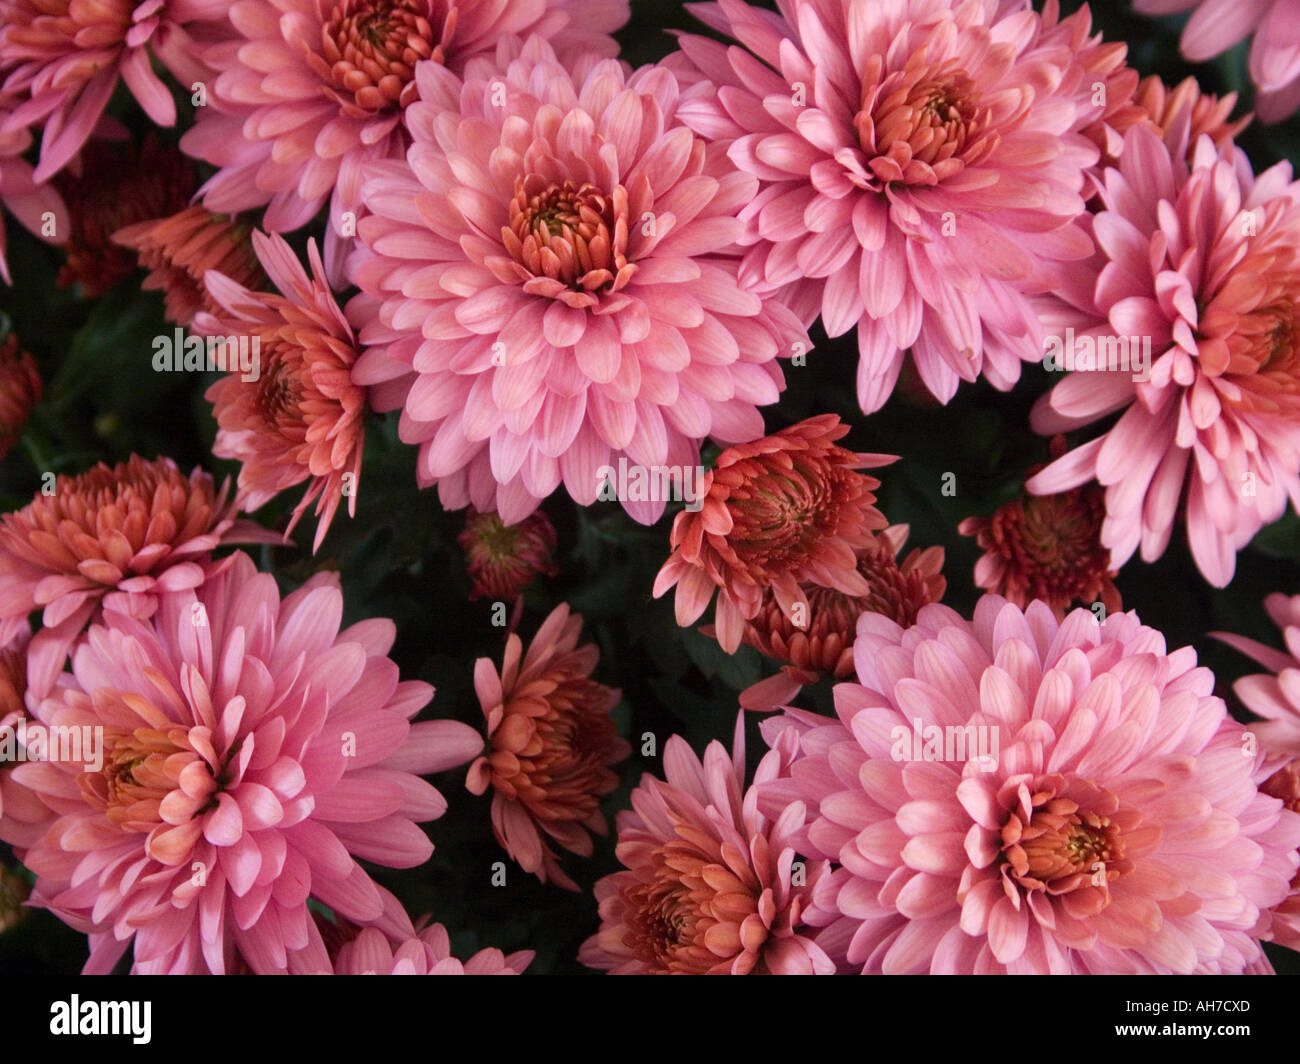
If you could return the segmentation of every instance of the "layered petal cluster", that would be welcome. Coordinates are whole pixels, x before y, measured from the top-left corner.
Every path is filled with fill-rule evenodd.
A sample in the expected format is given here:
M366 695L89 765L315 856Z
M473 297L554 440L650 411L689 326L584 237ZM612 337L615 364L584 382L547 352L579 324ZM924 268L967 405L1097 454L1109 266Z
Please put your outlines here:
M350 924L324 927L322 931L335 975L522 975L535 955L532 951L521 951L506 955L496 948L483 948L463 962L451 955L449 935L443 925L429 922L427 917L415 926L392 896L384 892L390 900L396 928L390 932L376 927L359 928Z
M0 208L11 214L32 234L55 243L63 239L68 233L69 220L66 208L54 185L35 180L33 167L22 157L34 140L26 128L7 130L11 111L6 106L0 105ZM12 280L6 257L6 239L4 219L0 216L0 278L8 285ZM44 223L51 218L53 222L52 229Z
M892 525L873 536L866 547L857 550L858 571L870 587L866 595L851 596L837 590L809 584L802 586L808 600L808 614L797 623L782 610L773 593L767 592L757 615L745 623L743 642L783 664L778 674L756 683L741 693L740 702L745 709L766 710L789 704L804 684L816 683L825 676L842 680L853 674L853 650L858 618L862 612L881 613L906 628L913 624L920 607L942 599L947 583L942 571L945 553L943 547L915 548L901 561L897 558L909 531L906 525Z
M306 480L310 485L293 512L285 533L286 539L313 500L318 521L313 548L318 550L344 497L353 516L359 491L367 408L365 390L352 382L351 373L358 351L352 329L333 297L314 241L309 241L310 277L283 237L254 232L252 242L262 269L282 294L253 292L229 276L213 271L204 274L204 287L221 311L210 319L200 311L197 322L202 331L256 345L256 375L234 368L205 392L219 426L212 453L240 462L238 503L243 510L254 511L279 493Z
M252 227L235 219L216 215L196 204L169 216L128 225L112 235L116 243L135 252L141 266L150 271L142 285L144 291L161 291L164 296L167 320L188 328L201 310L218 315L222 309L207 291L203 281L207 271L214 270L250 289L262 289L266 280L250 240Z
M35 178L42 182L63 168L80 151L100 121L117 85L123 81L153 123L163 126L175 125L177 114L170 88L156 75L151 60L158 59L189 93L193 84L211 77L210 71L195 55L199 43L216 40L228 33L226 1L217 0L0 0L0 92L16 101L13 112L0 123L0 135L40 124L45 128Z
M1243 152L1229 144L1219 150L1203 135L1187 163L1185 143L1141 125L1129 130L1118 166L1104 170L1100 194L1104 209L1090 219L1099 252L1060 289L1060 299L1044 306L1044 320L1062 342L1095 347L1097 369L1070 373L1033 409L1032 426L1045 435L1074 430L1120 413L1114 424L1027 481L1031 494L1059 494L1094 479L1107 489L1101 538L1117 570L1139 549L1147 562L1164 554L1179 514L1184 514L1192 555L1208 582L1223 587L1233 578L1236 553L1265 525L1282 516L1289 498L1300 503L1300 332L1296 312L1300 295L1300 187L1284 162L1255 177ZM1114 358L1122 339L1129 359Z
M11 332L0 345L0 462L7 456L20 439L32 408L39 400L43 391L43 383L34 359L28 352L21 350L17 335Z
M480 745L474 730L454 721L409 722L433 695L426 683L400 682L396 665L386 656L396 635L392 622L376 618L340 630L343 604L336 574L320 574L281 601L275 582L242 554L199 589L166 595L149 621L108 612L73 656L72 672L32 713L47 726L102 728L103 765L65 761L19 765L11 775L49 807L48 818L26 850L25 863L39 877L32 899L91 936L87 973L110 971L130 945L136 974L227 972L245 967L255 973L329 970L328 954L306 904L310 897L358 926L375 925L399 935L380 891L356 859L402 869L427 861L433 847L416 822L440 817L447 805L440 794L418 776L464 764Z
M442 66L422 63L416 73L421 99L407 109L407 123L414 139L407 162L376 166L362 188L369 216L359 222L360 249L349 260L349 274L363 292L347 308L368 347L355 372L379 410L402 408L401 438L420 445L419 483L437 486L444 506L498 512L506 525L521 521L561 484L582 506L594 503L611 467L621 462L649 470L695 467L701 439L750 440L764 431L757 405L775 402L785 381L775 359L808 349L807 337L789 310L744 290L729 252L743 230L736 216L758 187L676 120L679 86L669 70L647 67L629 75L615 60L584 59L566 68L543 39L503 41L496 59L471 61L463 82ZM638 522L651 523L663 513L665 500L624 499L623 506Z
M558 571L551 561L558 542L555 530L545 513L537 511L518 524L506 525L496 513L480 514L470 510L457 540L466 557L467 571L472 583L470 601L486 598L508 602L514 602L538 575L555 576Z
M1025 293L1043 291L1070 264L1090 254L1090 241L1075 223L1084 210L1085 171L1099 159L1096 145L1108 108L1091 95L1094 81L1107 82L1123 57L1096 44L1086 8L1062 22L998 0L924 0L903 4L860 3L855 0L779 0L777 18L737 0L688 5L702 20L743 47L684 34L678 67L691 66L697 80L679 111L689 127L724 147L737 167L763 181L762 191L743 210L748 249L740 277L747 283L782 295L807 323L819 314L829 336L859 330L858 398L864 412L876 411L890 397L909 349L922 382L945 403L961 383L983 377L1004 391L1018 379L1021 362L1041 359L1043 331Z
M174 147L163 143L151 132L138 144L119 146L105 139L90 140L71 167L59 173L53 181L64 197L70 222L68 233L63 234L66 259L58 274L58 284L63 288L79 282L85 297L94 298L110 290L137 267L136 254L112 241L113 234L127 226L172 215L185 209L198 182L191 162Z
M610 715L622 693L590 678L600 655L595 644L578 645L583 620L562 603L545 620L525 652L519 636L510 633L500 672L487 657L475 664L475 689L487 723L488 751L470 766L466 787L477 795L493 789L491 816L496 839L525 870L572 891L580 889L562 870L550 843L586 858L593 853L592 833L604 836L608 828L599 807L600 799L618 787L618 774L611 768L628 757L631 747L618 734Z
M652 591L656 599L675 587L675 614L679 626L694 624L718 591L715 634L723 649L733 654L742 641L746 622L756 617L770 597L793 624L807 624L811 613L807 589L821 587L854 597L871 595L871 585L860 571L858 551L870 547L872 532L887 527L887 520L874 506L879 481L857 470L882 466L896 460L895 456L854 453L835 443L849 431L834 414L813 417L762 439L725 450L699 484L699 509L682 511L675 517L671 535L672 553L658 574Z
M228 11L236 36L205 51L204 58L219 74L195 127L181 140L185 150L220 169L202 188L204 205L217 212L232 213L267 206L263 224L275 233L296 229L310 221L330 197L331 221L325 257L333 272L336 254L348 241L359 205L360 174L366 161L401 158L410 142L405 117L407 106L419 96L413 70L422 60L443 64L459 73L473 56L491 52L503 35L536 33L555 42L558 48L574 48L612 57L618 50L610 34L628 21L628 0L286 0L237 0Z
M1164 133L1186 138L1189 156L1202 135L1208 135L1217 147L1221 149L1250 123L1252 114L1234 120L1230 117L1237 104L1237 94L1232 92L1220 97L1202 91L1196 79L1190 76L1171 89L1155 74L1142 79L1138 86L1134 99L1154 125ZM1186 133L1181 132L1177 123L1185 120L1189 123Z
M1182 32L1181 53L1190 62L1205 62L1225 52L1248 37L1252 37L1248 60L1248 72L1256 90L1256 109L1263 122L1280 122L1300 107L1300 51L1297 34L1300 23L1300 5L1294 0L1249 0L1243 3L1236 0L1134 0L1135 9L1147 15L1163 15L1193 11Z
M746 789L743 713L738 716L731 754L720 741L711 742L700 760L680 736L672 736L664 748L664 781L646 774L632 794L632 809L618 814L616 855L626 869L599 880L595 888L602 926L579 950L580 963L615 974L834 974L835 966L804 925L803 912L816 885L829 871L823 861L796 862L794 839L804 824L805 806L797 801L771 820L758 810L758 787L781 772L793 743L767 753L756 770L754 785Z
M762 790L761 809L778 809L796 800L807 804L809 826L796 843L801 852L840 864L817 888L806 919L825 929L817 940L835 957L870 973L1240 973L1263 957L1256 936L1268 909L1285 898L1299 862L1300 818L1259 788L1273 770L1213 692L1215 678L1188 647L1168 653L1162 636L1129 613L1113 613L1102 623L1082 608L1059 621L1041 601L1023 611L997 596L985 595L969 622L942 605L926 606L910 630L874 613L861 616L854 653L859 682L836 686L836 721L795 709L763 724L769 744L797 735L798 751L786 775Z
M273 537L251 522L237 518L234 504L227 501L227 484L218 492L210 475L196 467L187 478L169 458L149 460L136 456L111 468L101 463L82 475L57 477L52 495L38 492L28 506L0 518L0 646L26 628L28 615L41 609L43 627L34 640L32 669L44 690L62 668L68 648L99 608L145 618L153 613L162 594L200 586L211 570L209 555L224 544L273 541Z
M1102 490L1094 484L1086 484L1059 494L1043 496L1022 495L1001 507L990 517L968 517L957 526L960 534L974 537L984 553L976 564L974 576L976 586L1002 596L1024 610L1034 599L1045 601L1060 618L1073 603L1089 606L1099 601L1109 613L1122 608L1122 600L1113 582L1117 572L1110 570L1110 551L1099 542L1105 510ZM1052 458L1062 458L1067 448L1064 436L1056 436L1051 443ZM1045 466L1041 464L1029 469L1030 478Z

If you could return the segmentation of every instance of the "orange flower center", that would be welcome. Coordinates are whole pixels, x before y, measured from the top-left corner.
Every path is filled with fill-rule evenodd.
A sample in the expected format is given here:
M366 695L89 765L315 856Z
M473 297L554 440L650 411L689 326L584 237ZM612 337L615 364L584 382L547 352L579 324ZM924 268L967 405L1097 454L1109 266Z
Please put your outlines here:
M257 383L256 406L258 412L269 425L278 425L288 418L301 420L300 400L301 396L296 372L285 357L287 346L272 338L266 358L266 366Z
M416 63L430 58L442 64L456 22L457 8L452 4L439 33L430 22L431 5L414 0L343 0L333 8L330 19L322 26L320 54L306 50L307 61L336 92L341 102L351 103L364 114L405 107L419 95L413 78Z
M1056 896L1088 886L1106 888L1109 882L1131 871L1131 862L1125 860L1125 847L1119 828L1109 817L1080 807L1078 802L1062 796L1040 795L1027 824L1020 813L1012 813L1002 828L1002 855L1012 879L1026 891L1044 890Z
M914 54L904 69L883 76L882 59L874 58L863 75L861 108L855 119L860 144L876 177L888 184L933 185L992 153L1000 138L989 130L989 113L979 100L974 82L954 58L931 64L920 51Z
M148 833L164 822L161 805L180 785L180 778L186 768L196 762L204 766L200 791L208 792L195 796L190 818L208 805L217 785L199 754L189 745L184 728L163 730L141 727L131 730L119 727L105 727L104 732L105 759L100 773L80 773L77 779L84 801L103 812L111 823L127 832ZM194 791L194 782L186 780L187 793Z
M515 194L509 205L510 224L502 229L502 238L507 250L522 270L522 279L546 277L586 293L615 291L623 287L632 275L627 258L628 218L626 194L620 187L614 195L607 195L588 182L576 187L572 180L557 185L534 173L516 179Z

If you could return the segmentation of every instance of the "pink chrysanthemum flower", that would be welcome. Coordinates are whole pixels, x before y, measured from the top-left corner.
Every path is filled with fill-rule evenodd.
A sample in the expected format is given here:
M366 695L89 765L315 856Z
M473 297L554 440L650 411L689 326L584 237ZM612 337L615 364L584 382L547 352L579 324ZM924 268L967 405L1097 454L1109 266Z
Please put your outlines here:
M337 975L522 975L535 955L533 951L521 951L506 955L496 948L484 948L464 962L450 955L450 936L444 927L425 918L415 926L393 896L380 888L387 899L395 928L387 932L376 927L360 928L346 922L337 925L325 924L321 929L332 964L332 973Z
M808 339L789 311L745 291L736 278L736 259L723 256L742 232L736 213L758 188L676 121L678 83L664 68L645 68L629 76L617 62L586 58L570 72L543 39L502 42L496 66L482 59L471 63L464 83L437 64L422 64L416 74L422 98L406 114L415 141L405 162L376 167L362 190L371 215L359 223L360 250L349 260L349 273L364 292L347 308L368 347L353 378L370 385L377 410L402 408L401 437L421 446L418 476L423 487L436 483L444 506L498 512L507 525L519 522L562 483L582 506L595 502L608 470L620 465L683 469L699 462L699 440L709 436L728 442L755 438L764 430L757 405L775 402L785 381L775 359ZM648 524L662 515L665 500L621 499L633 518Z
M1300 760L1300 597L1274 593L1265 598L1264 607L1269 616L1282 632L1287 650L1278 650L1248 638L1228 633L1213 633L1215 637L1264 666L1269 672L1242 677L1234 685L1234 692L1246 707L1265 721L1250 726L1269 750Z
M1229 120L1237 102L1237 94L1232 92L1220 97L1202 91L1196 79L1190 76L1174 87L1168 87L1156 74L1141 79L1134 98L1147 117L1166 134L1177 131L1177 123L1185 119L1189 124L1187 139L1189 155L1202 135L1209 135L1216 146L1222 148L1249 124L1253 116L1249 114L1235 120Z
M1144 561L1164 554L1181 508L1194 560L1209 583L1222 588L1233 578L1236 552L1300 496L1300 189L1284 162L1255 178L1243 153L1229 144L1220 153L1207 136L1198 141L1189 166L1177 137L1168 145L1149 127L1136 127L1128 132L1118 166L1104 170L1100 194L1104 209L1090 219L1100 250L1042 310L1061 353L1080 360L1100 351L1101 371L1071 372L1033 409L1032 426L1045 435L1071 431L1123 411L1114 426L1060 458L1026 483L1033 494L1057 494L1094 479L1106 487L1106 517L1100 536L1118 570L1140 546ZM1120 361L1117 337L1131 354Z
M406 107L419 97L413 70L422 60L444 65L459 73L473 56L491 52L503 35L536 33L554 41L557 47L614 56L618 47L609 35L628 21L628 0L307 0L240 0L230 6L230 19L239 36L207 51L204 58L219 72L210 102L181 143L185 150L221 169L201 190L208 208L229 214L267 205L264 227L281 232L302 227L332 196L325 260L334 274L336 257L356 228L345 224L344 211L358 212L362 166L370 160L402 157L411 140L406 127Z
M1205 62L1226 51L1253 33L1248 63L1250 77L1256 88L1256 109L1263 122L1279 122L1292 114L1300 104L1300 49L1296 48L1296 28L1300 21L1300 3L1294 0L1134 0L1134 8L1147 15L1166 15L1196 8L1182 32L1181 52L1190 62Z
M1042 329L1025 293L1044 290L1067 264L1090 254L1089 240L1074 223L1084 210L1085 170L1099 158L1096 146L1080 132L1105 115L1089 96L1094 76L1082 64L1089 20L1087 10L1050 25L1024 6L989 0L919 0L904 4L861 3L849 0L780 0L778 17L735 0L688 6L712 28L741 42L743 49L687 34L680 38L684 59L703 77L680 107L683 122L724 147L734 164L763 182L762 192L742 211L749 246L740 278L764 291L778 291L806 322L819 315L831 337L858 326L858 398L864 413L882 407L895 385L909 348L922 381L945 403L961 383L982 376L1004 391L1018 379L1021 362L1042 358ZM1100 69L1111 69L1113 56L1088 52Z
M579 950L580 963L616 974L834 974L835 966L804 925L803 914L813 890L828 871L825 861L798 861L794 839L804 825L804 805L795 801L772 820L758 810L758 787L781 771L793 743L767 753L756 770L755 785L746 790L743 713L737 719L732 754L718 741L711 742L700 761L680 736L671 736L664 750L665 782L646 774L632 794L632 809L618 814L616 855L626 869L601 879L595 887L602 927Z
M761 808L806 802L810 824L795 845L840 865L817 889L806 919L825 929L818 940L829 953L869 973L1239 973L1262 956L1255 934L1269 908L1285 898L1299 861L1300 817L1258 789L1272 769L1213 692L1214 678L1188 647L1167 653L1163 637L1129 613L1113 613L1100 625L1089 610L1075 610L1061 623L1041 601L1025 610L986 594L970 623L942 605L926 606L910 630L876 614L862 615L854 651L859 682L836 687L837 722L795 709L763 725L770 743L798 736L799 753L784 777L762 790Z
M311 277L282 237L254 232L252 240L259 262L282 295L252 291L216 270L204 274L204 288L221 309L212 320L200 311L195 322L205 333L248 338L258 344L257 378L250 381L243 369L233 370L206 390L219 426L212 453L241 462L238 503L243 510L254 511L282 491L308 480L310 485L293 512L285 533L286 539L313 500L318 521L312 550L318 550L344 497L349 515L354 515L359 488L367 410L365 390L351 381L351 370L358 353L351 327L336 303L314 241L308 243Z
M823 587L854 597L871 595L871 585L858 569L858 550L870 546L871 533L889 524L874 505L880 481L857 470L887 465L895 456L854 453L834 443L850 430L832 413L809 418L765 438L725 450L698 487L700 506L695 510L683 510L675 517L670 541L673 552L656 577L652 593L657 599L674 586L676 623L684 627L696 622L718 590L714 633L723 649L733 654L742 641L745 622L757 616L769 594L792 622L809 622L808 587Z
M21 128L5 132L10 112L4 107L0 107L0 207L14 216L32 234L56 244L67 238L69 222L67 209L53 185L36 181L32 166L22 157L32 143L32 133ZM6 258L6 237L4 219L0 216L0 278L7 284L13 284ZM53 231L43 223L51 216L53 220Z
M237 519L235 506L227 501L227 484L218 492L210 475L197 468L187 477L167 457L150 461L136 456L111 468L102 463L82 475L56 477L52 496L39 491L28 506L0 518L0 645L25 628L29 614L41 609L43 626L33 642L31 672L43 691L62 668L71 644L101 607L145 618L155 610L161 594L197 587L206 578L210 552L225 544L276 541L274 536L248 520Z
M99 122L119 80L123 81L152 121L164 127L176 124L176 110L171 91L153 70L152 59L160 61L186 89L212 75L194 53L198 41L213 41L228 31L226 0L0 0L0 91L19 102L0 127L0 132L11 133L38 122L45 126L36 179L44 181L75 157Z
M103 764L96 772L75 761L19 765L11 774L49 807L43 834L26 850L25 863L39 877L33 899L91 937L87 973L108 971L132 944L135 973L229 972L243 965L255 973L328 970L328 957L306 903L310 896L353 923L402 932L385 918L385 900L357 858L404 869L426 862L433 847L417 823L443 814L446 800L419 776L464 764L481 745L476 732L454 720L409 724L434 692L424 682L402 682L388 654L396 628L387 620L369 620L340 631L343 604L336 574L319 574L281 602L274 580L241 554L198 590L167 595L149 622L107 613L73 657L72 672L32 713L47 726L103 728Z
M583 620L562 603L547 617L524 653L520 637L510 634L500 672L487 657L475 662L475 689L487 723L489 750L470 766L466 787L477 795L493 789L491 816L496 839L524 870L572 891L580 889L563 871L548 841L583 857L593 854L591 832L604 837L608 828L599 807L600 799L618 787L618 774L611 769L630 754L630 745L619 736L609 713L617 706L621 693L590 678L600 654L594 643L578 646Z
M555 528L545 513L538 511L516 525L506 525L495 513L479 514L471 510L456 540L466 555L468 574L472 582L469 600L488 599L514 602L538 575L556 576L558 570L551 562L557 543Z
M20 439L32 408L42 396L43 384L34 359L28 352L21 350L17 335L11 332L0 344L0 460L4 459Z

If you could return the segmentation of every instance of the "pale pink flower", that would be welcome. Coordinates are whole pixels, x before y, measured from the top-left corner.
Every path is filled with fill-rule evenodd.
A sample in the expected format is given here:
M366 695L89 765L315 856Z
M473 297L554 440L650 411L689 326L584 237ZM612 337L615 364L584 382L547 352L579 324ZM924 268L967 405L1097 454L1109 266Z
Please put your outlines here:
M1140 546L1144 561L1163 555L1182 505L1192 554L1205 579L1221 588L1233 578L1236 552L1300 496L1300 188L1286 162L1254 177L1244 154L1229 143L1217 150L1207 135L1198 141L1189 164L1180 137L1165 143L1155 131L1142 125L1129 131L1119 163L1101 175L1102 210L1090 220L1100 250L1060 288L1060 298L1041 305L1045 322L1064 352L1073 330L1075 359L1100 350L1103 369L1070 373L1033 409L1032 424L1043 435L1069 432L1121 412L1113 426L1060 458L1026 482L1031 494L1059 494L1095 478L1106 490L1101 543L1111 551L1111 569L1119 569ZM1118 338L1131 350L1128 370L1103 368L1118 348L1101 344ZM1141 351L1149 343L1149 379L1141 379Z
M0 208L11 214L32 234L54 243L66 238L69 231L69 219L66 207L57 191L51 184L37 182L32 166L22 157L32 143L31 132L21 127L5 132L10 112L4 107L0 107ZM6 258L6 240L4 219L0 215L0 278L7 284L13 284ZM54 222L52 235L43 222L50 219Z
M1060 621L1037 600L1025 611L990 594L977 605L972 623L940 604L925 606L909 630L878 614L862 614L853 651L859 682L836 687L836 721L795 709L762 725L769 742L782 743L797 734L798 752L784 777L761 789L760 808L776 811L797 800L808 806L809 827L794 841L801 853L834 861L840 866L816 888L807 920L825 929L817 940L832 956L869 973L1241 973L1262 957L1256 938L1267 926L1267 910L1286 897L1299 860L1300 817L1258 789L1273 769L1213 693L1214 677L1187 647L1167 653L1164 638L1130 613L1112 613L1103 623L1081 608Z
M1021 362L1041 359L1042 329L1025 293L1042 290L1091 248L1076 220L1084 210L1085 170L1098 160L1098 149L1082 131L1104 119L1105 109L1089 97L1093 77L1082 60L1109 71L1115 58L1087 51L1088 13L1046 23L1026 6L989 0L923 0L893 4L832 0L780 0L778 16L734 0L691 7L710 27L741 42L742 48L683 34L676 66L698 72L679 110L683 122L726 149L731 161L764 184L744 210L746 253L740 279L762 292L777 292L809 323L819 314L830 337L858 328L858 398L864 413L883 406L895 386L909 348L921 380L940 401L950 401L959 384L982 376L1004 391L1019 378Z
M359 250L349 258L349 274L364 292L347 307L367 346L353 379L373 386L372 403L380 410L402 408L401 439L420 444L419 483L437 486L444 507L497 511L507 525L521 521L561 484L581 506L595 502L608 469L695 466L705 436L729 442L756 438L764 429L757 405L775 402L785 381L775 359L808 340L790 312L743 289L727 252L742 232L736 213L758 188L677 121L678 82L663 68L644 68L630 75L616 62L588 57L570 70L543 39L502 42L496 62L474 60L463 82L437 63L422 64L416 73L422 99L407 110L413 141L407 161L375 166L362 191L370 214L359 223ZM664 511L664 500L625 499L623 505L638 522L651 523Z
M1279 122L1294 112L1300 104L1300 4L1297 0L1134 0L1134 7L1146 15L1165 15L1195 9L1183 30L1180 44L1183 57L1192 62L1205 62L1223 53L1253 34L1248 61L1249 75L1256 88L1256 111L1263 122Z
M732 753L720 742L711 742L699 760L680 736L671 736L663 751L665 782L646 774L632 795L632 809L618 814L616 855L627 870L604 877L595 886L602 927L580 947L579 962L615 974L834 974L835 966L804 924L803 914L812 892L829 871L825 861L796 861L799 852L794 842L804 825L805 805L795 800L771 819L758 809L759 788L786 766L795 744L788 742L767 753L757 768L753 787L745 788L744 713L737 718Z
M12 134L36 123L44 126L40 159L34 175L41 182L54 175L76 155L100 121L118 83L123 81L151 120L161 126L176 125L176 107L169 87L156 75L151 62L157 58L189 93L193 84L212 76L195 54L199 42L216 40L228 33L226 0L0 0L0 90L14 102L14 110L0 122L0 134Z
M473 56L491 52L503 35L535 33L555 41L557 48L614 56L618 47L609 35L628 20L628 0L344 0L237 0L228 13L238 36L206 51L203 58L220 72L195 127L182 140L183 149L221 169L201 190L205 205L216 212L233 213L267 205L263 226L276 233L296 229L312 220L329 196L331 221L324 256L333 276L336 259L356 228L345 220L345 211L358 212L362 165L370 159L401 158L410 142L406 127L406 107L419 97L413 71L422 60L445 65L459 73Z
M374 618L340 631L343 603L336 574L319 574L282 601L272 576L258 573L249 557L238 553L230 566L196 590L166 595L149 621L109 612L77 650L70 674L31 714L45 725L103 727L104 758L98 772L72 760L19 765L10 776L49 807L41 833L26 851L25 863L39 877L32 899L91 937L86 973L109 971L130 945L137 974L228 972L244 966L256 973L328 970L328 955L307 905L309 896L358 926L373 924L400 937L382 894L356 859L402 869L426 862L434 848L416 822L439 817L446 800L420 776L465 763L482 743L472 728L453 721L410 722L434 693L424 682L400 682L396 665L386 656L396 636L393 622Z

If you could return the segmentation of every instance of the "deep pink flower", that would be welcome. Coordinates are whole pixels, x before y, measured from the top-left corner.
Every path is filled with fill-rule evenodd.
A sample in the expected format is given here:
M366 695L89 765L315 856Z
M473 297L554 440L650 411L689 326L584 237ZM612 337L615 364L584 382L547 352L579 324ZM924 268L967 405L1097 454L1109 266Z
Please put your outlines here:
M109 971L130 944L136 973L226 972L244 966L257 973L328 969L328 957L307 906L309 896L357 925L373 924L400 936L378 889L356 858L402 869L426 862L433 847L416 823L441 816L447 803L434 788L417 777L463 764L480 748L481 738L467 726L453 721L409 722L434 693L426 683L399 680L397 666L386 656L396 634L390 620L366 620L340 632L343 603L336 574L319 574L281 601L275 582L243 554L199 589L166 595L150 621L108 612L75 653L70 674L31 714L46 725L102 727L104 763L98 772L70 760L17 766L11 780L31 790L50 810L39 838L26 850L25 863L39 877L32 899L91 936L87 973Z
M725 147L730 160L764 185L740 215L747 224L742 282L781 294L807 323L819 314L831 337L858 327L858 398L864 413L880 408L892 392L909 348L922 381L945 403L961 383L983 376L1005 391L1018 379L1021 362L1041 359L1043 331L1024 293L1043 290L1067 264L1089 255L1089 240L1074 223L1084 210L1085 170L1099 159L1096 146L1080 131L1102 119L1105 110L1090 97L1093 75L1082 65L1089 13L1047 23L1024 5L987 0L918 0L904 4L862 3L855 0L779 0L777 16L734 0L688 5L712 28L741 42L742 48L684 34L678 67L693 65L702 81L687 92L678 113L692 129Z
M0 125L0 133L11 134L37 123L45 126L40 157L34 176L44 182L72 159L94 131L119 81L123 81L152 121L164 127L176 124L176 109L170 88L153 72L152 59L160 61L185 89L212 76L195 54L198 41L212 41L228 33L226 0L0 0L0 90L17 104Z
M1236 553L1264 526L1282 515L1289 499L1300 500L1300 189L1284 162L1255 178L1244 154L1229 143L1221 150L1202 136L1188 164L1184 144L1141 125L1129 131L1118 166L1104 170L1101 180L1102 211L1090 219L1100 250L1088 264L1077 267L1055 301L1042 305L1048 331L1079 355L1082 340L1123 338L1130 353L1127 368L1072 372L1035 406L1031 423L1043 435L1069 432L1122 411L1116 424L1052 463L1026 483L1033 494L1057 494L1094 479L1107 488L1101 543L1111 551L1111 567L1118 570L1140 546L1142 559L1152 561L1164 553L1182 505L1193 558L1209 583L1222 588L1233 578ZM1148 380L1133 359L1149 343Z
M204 288L220 309L212 319L200 312L195 322L205 333L249 338L258 344L257 379L249 381L242 369L228 373L205 392L220 427L212 448L215 456L240 461L238 505L245 511L256 510L282 491L306 481L309 485L293 512L285 532L286 539L313 501L318 521L312 550L318 550L341 503L346 497L349 516L354 515L359 489L367 410L365 390L351 381L351 371L358 353L354 335L329 286L314 240L308 242L310 277L283 237L253 232L252 241L258 260L281 294L252 291L216 270L204 273Z
M306 225L331 196L331 220L324 258L333 275L336 257L356 228L345 224L344 211L358 212L362 164L375 159L400 159L411 141L406 128L406 107L419 96L413 72L421 60L443 64L459 73L473 56L491 52L503 35L538 33L562 48L612 57L618 50L610 35L628 20L628 0L353 0L237 0L228 13L238 37L209 49L203 56L220 74L196 126L182 140L183 149L221 169L202 189L206 207L229 214L268 205L263 225L279 233Z
M678 85L668 70L648 67L629 75L617 62L586 58L570 71L541 38L502 43L497 62L472 61L463 83L442 65L422 64L416 73L422 99L408 108L407 121L415 141L405 162L375 166L362 191L371 215L359 223L360 250L349 259L349 274L363 291L347 308L368 347L353 378L374 387L371 401L380 410L402 408L401 438L421 446L418 474L422 487L436 484L445 507L496 510L508 525L522 520L562 483L580 505L593 504L604 481L602 466L685 467L698 463L700 439L747 440L763 434L758 405L775 401L785 381L775 359L808 340L791 313L744 290L736 278L736 259L723 256L742 232L736 213L758 188L676 120ZM624 508L643 524L657 520L666 501L625 499Z
M1112 613L1103 623L1081 608L1060 621L1037 600L1026 611L986 594L970 623L943 605L927 605L907 631L880 615L862 614L854 652L859 682L836 686L836 721L794 709L762 725L770 743L798 736L799 751L785 777L760 790L764 811L806 802L810 827L794 842L800 852L841 865L817 887L807 920L825 929L817 941L833 956L870 973L1239 973L1262 956L1256 937L1267 925L1266 910L1286 897L1299 861L1300 817L1258 789L1272 770L1213 692L1214 678L1188 647L1167 653L1163 637L1129 613Z
M1181 41L1182 55L1191 62L1205 62L1223 53L1253 33L1248 63L1250 77L1256 88L1256 109L1263 122L1279 122L1292 114L1300 104L1300 37L1300 4L1295 0L1134 0L1134 7L1146 15L1163 15L1195 9L1183 30Z
M0 207L12 214L31 233L55 244L66 238L69 232L69 219L66 207L56 189L51 184L36 182L32 166L22 158L32 142L32 134L22 127L5 132L10 113L5 107L0 107ZM0 216L0 276L6 284L13 284L6 258L6 240L4 219ZM53 217L53 232L41 233L47 212Z
M744 713L737 719L732 754L717 740L709 744L701 762L679 735L668 739L663 760L666 783L647 774L632 794L632 809L618 814L617 856L626 869L601 879L595 887L602 927L579 950L580 963L616 974L834 974L834 964L810 934L802 915L812 891L828 872L824 861L797 861L794 841L804 824L805 806L797 800L771 819L758 810L759 786L782 771L795 744L783 743L763 757L750 788L745 787Z

